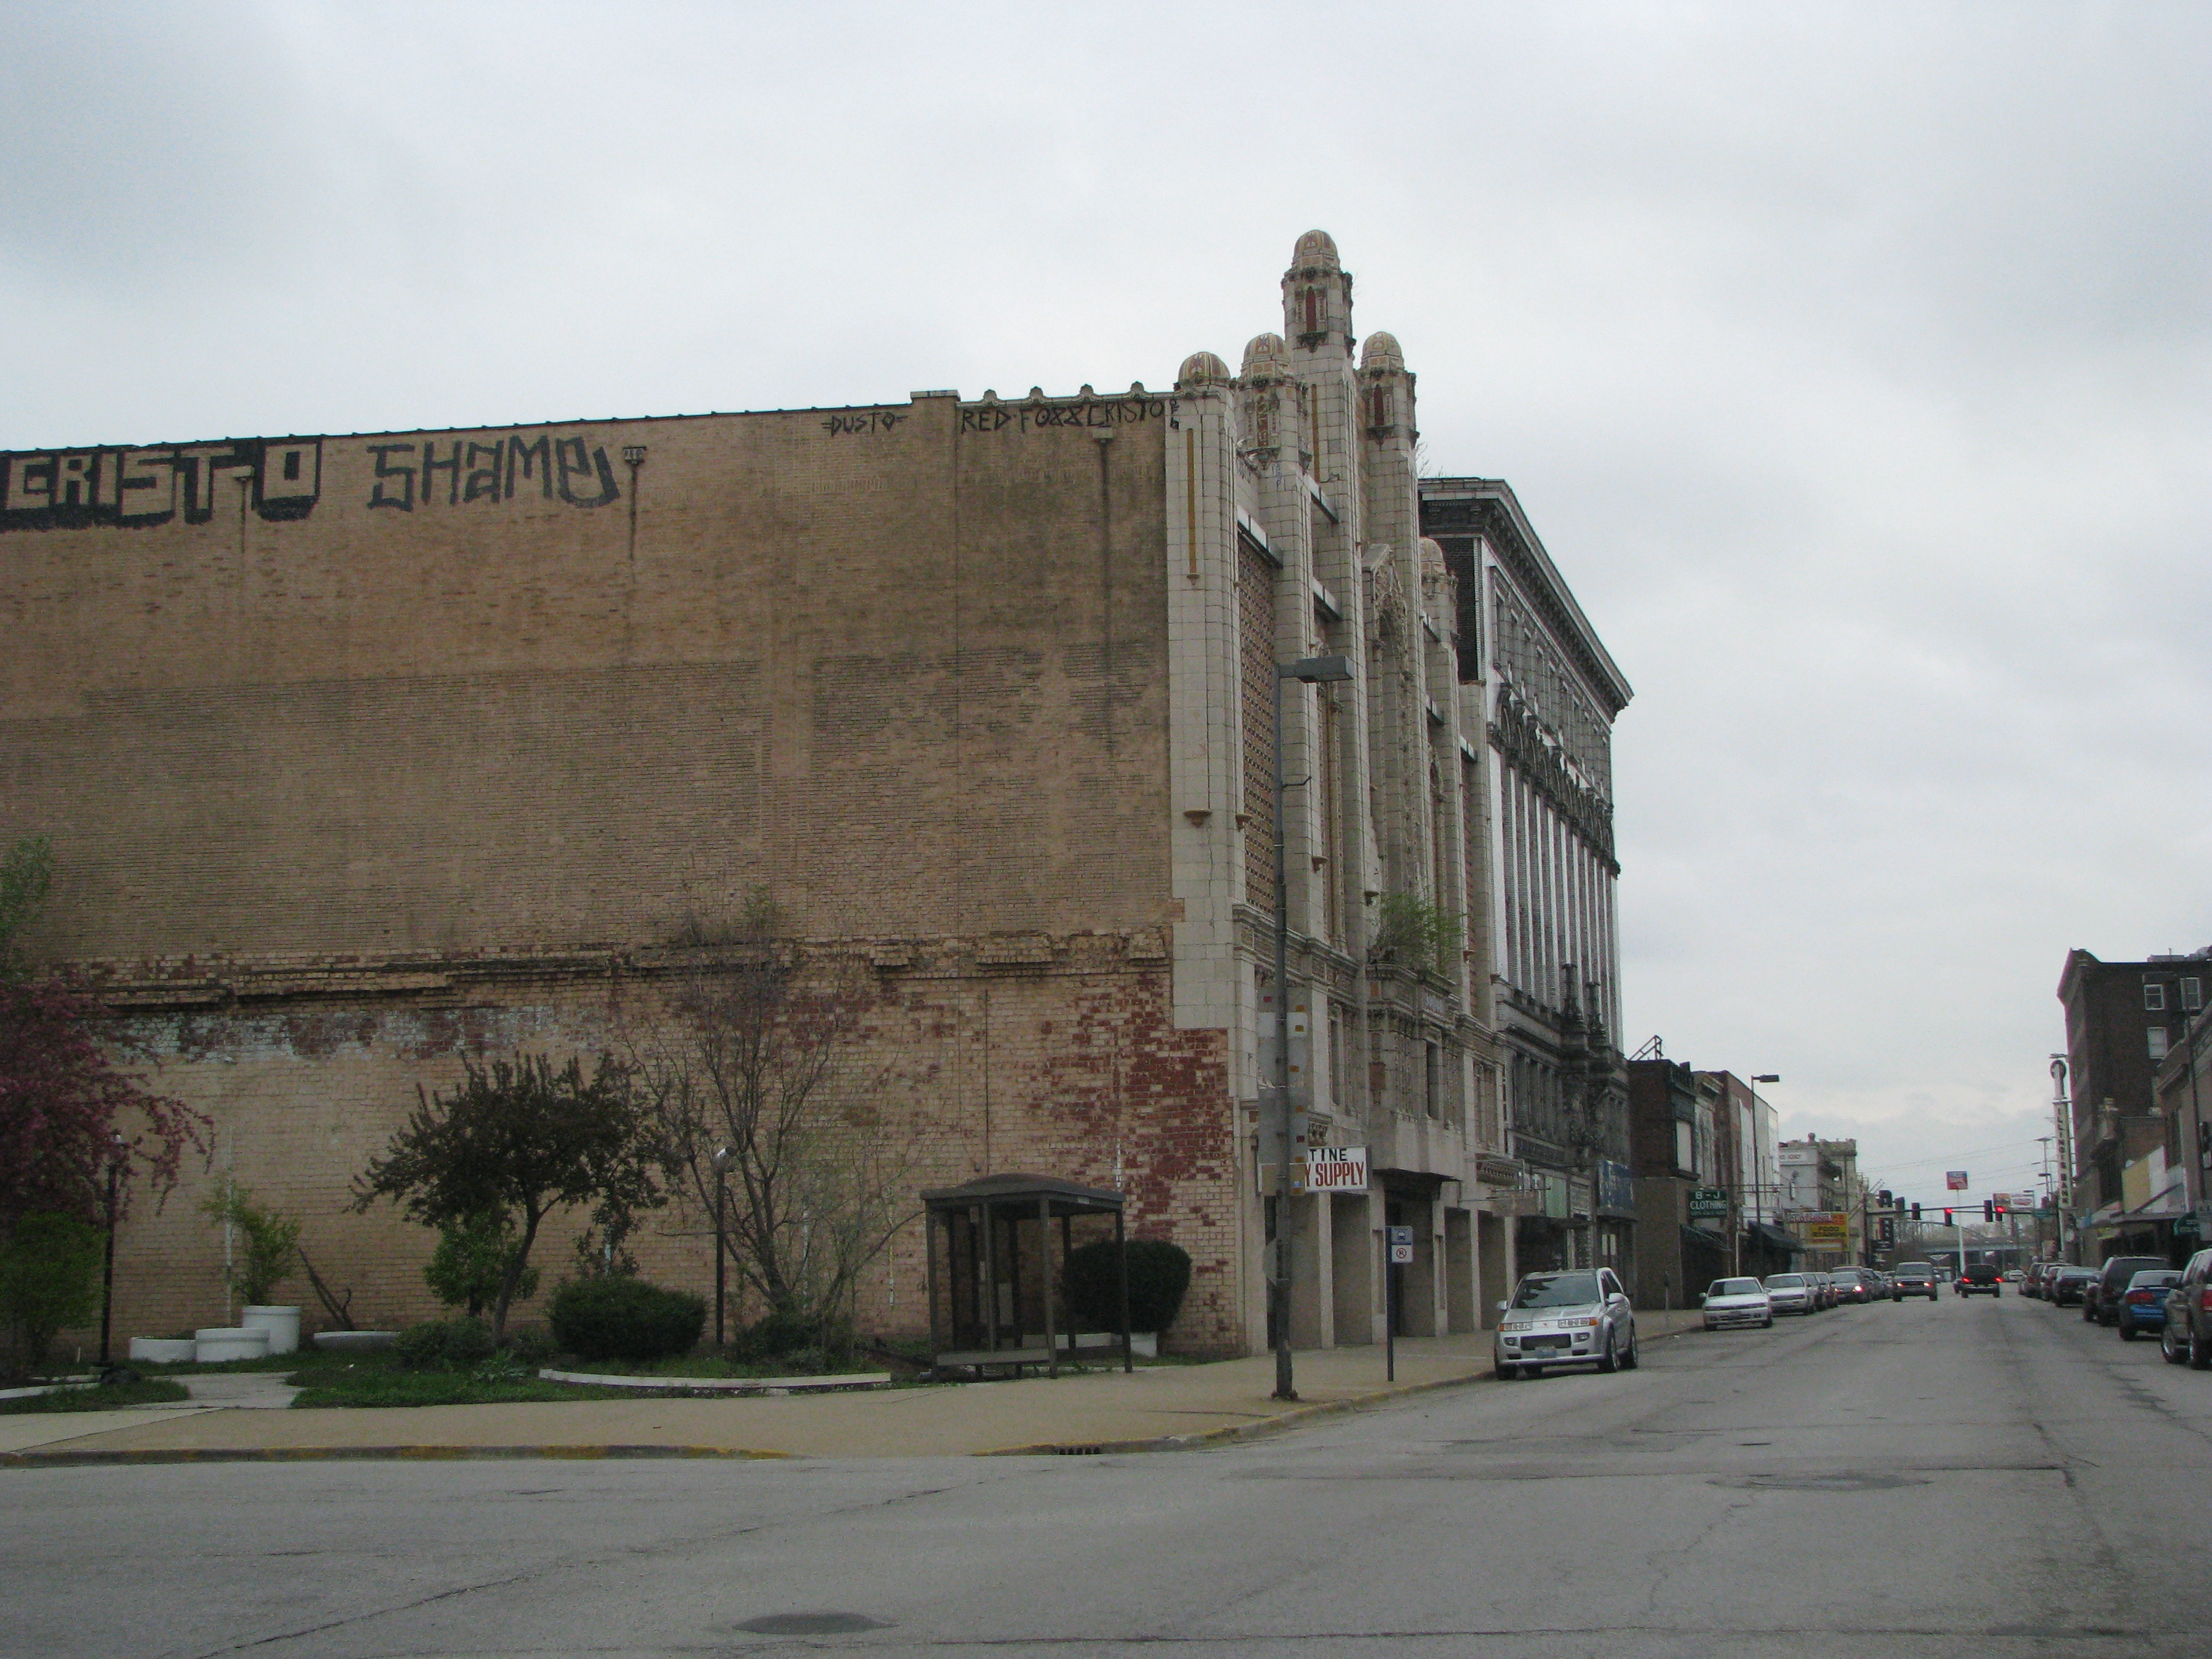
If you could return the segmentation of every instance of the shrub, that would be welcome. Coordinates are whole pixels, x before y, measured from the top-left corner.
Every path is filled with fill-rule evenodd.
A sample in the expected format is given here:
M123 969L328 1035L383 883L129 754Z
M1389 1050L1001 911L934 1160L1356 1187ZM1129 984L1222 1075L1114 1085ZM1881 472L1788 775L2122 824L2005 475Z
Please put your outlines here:
M480 1319L464 1317L416 1324L402 1332L396 1346L401 1364L414 1370L465 1370L491 1357L495 1346L489 1328Z
M849 1352L852 1334L843 1322L793 1310L769 1313L745 1329L732 1346L740 1358L763 1361L811 1353Z
M1188 1286L1192 1262L1188 1252L1169 1241L1137 1239L1127 1243L1130 1328L1133 1331L1164 1331L1175 1319ZM1111 1330L1119 1328L1119 1284L1115 1246L1112 1241L1101 1241L1077 1248L1067 1258L1064 1285L1066 1303L1078 1329Z
M548 1364L558 1352L558 1346L550 1332L542 1326L534 1325L509 1331L502 1352L512 1354L517 1362L532 1370Z
M228 1286L244 1305L268 1305L278 1285L293 1276L299 1267L298 1242L303 1227L301 1220L256 1203L249 1191L233 1182L202 1202L201 1210L216 1223L236 1230L239 1249L235 1260L222 1270Z
M446 1224L440 1229L440 1241L424 1270L425 1281L445 1305L461 1309L473 1318L495 1304L517 1243L513 1225L505 1212L494 1211ZM538 1268L526 1267L516 1282L511 1301L526 1302L536 1294L540 1275Z
M0 1376L29 1376L43 1369L50 1345L58 1331L87 1322L100 1306L102 1240L100 1231L71 1216L35 1213L18 1218L0 1242Z
M553 1334L563 1351L590 1359L650 1360L687 1352L698 1340L705 1320L705 1304L696 1295L659 1288L635 1279L617 1275L568 1282L556 1292L550 1312Z

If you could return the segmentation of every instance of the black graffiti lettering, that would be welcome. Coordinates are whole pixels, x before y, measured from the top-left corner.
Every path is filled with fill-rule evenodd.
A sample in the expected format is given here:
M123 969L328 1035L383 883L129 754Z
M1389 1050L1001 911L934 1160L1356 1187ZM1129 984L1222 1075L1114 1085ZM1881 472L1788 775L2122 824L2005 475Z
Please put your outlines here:
M467 446L466 464L468 468L463 485L462 500L470 502L483 497L496 501L501 495L501 460L505 447L504 441L495 441L487 447L472 441ZM489 466L478 466L478 456L489 457Z
M421 497L424 505L429 505L433 498L435 471L445 471L448 475L447 505L457 504L459 497L459 482L462 467L461 444L457 439L453 444L451 459L439 459L436 453L439 445L434 441L426 441L422 446Z
M65 455L58 458L53 487L55 506L89 508L96 505L100 469L97 453Z
M278 441L240 440L226 445L164 446L142 450L106 449L0 457L0 530L71 528L105 524L141 528L167 522L181 514L187 523L201 524L250 505L266 521L305 518L319 497L320 440ZM236 501L219 487L227 479L240 487Z
M860 413L836 413L830 415L822 422L824 430L831 435L890 430L910 416L907 410L872 410Z
M53 482L57 463L52 456L17 456L11 459L4 504L9 513L40 512L50 508L53 502Z
M526 480L532 476L533 457L543 499L551 499L553 476L550 437L542 434L536 443L526 445L519 436L507 441L507 453L506 495L511 501L516 493L515 476L518 464L523 478Z
M144 526L167 521L175 515L175 471L167 456L140 451L125 451L118 458L117 488L118 520L124 524ZM137 498L140 491L146 494L143 501Z
M387 507L412 512L414 503L415 469L411 466L393 466L389 460L393 453L413 457L416 447L410 444L367 445L368 451L376 458L375 483L367 506L371 508ZM399 494L387 493L387 487L396 479Z
M587 441L581 436L560 440L554 447L559 472L558 489L562 500L576 507L599 507L611 504L620 496L605 448L587 449ZM572 486L571 478L581 477L588 482L592 477L595 466L599 489L596 495L579 495Z

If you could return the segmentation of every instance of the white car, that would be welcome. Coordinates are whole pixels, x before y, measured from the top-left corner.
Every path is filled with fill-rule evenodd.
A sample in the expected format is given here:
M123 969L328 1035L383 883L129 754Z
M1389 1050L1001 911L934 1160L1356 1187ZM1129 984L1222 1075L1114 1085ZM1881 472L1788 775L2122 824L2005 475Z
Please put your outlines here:
M1792 1313L1808 1316L1818 1310L1817 1293L1808 1275L1796 1272L1767 1275L1763 1286L1768 1297L1771 1310L1777 1313Z
M1638 1358L1633 1311L1621 1283L1611 1268L1598 1268L1524 1274L1510 1302L1498 1304L1501 1320L1494 1341L1494 1370L1501 1382L1538 1374L1547 1367L1564 1364L1590 1364L1604 1373L1637 1367Z
M1701 1298L1705 1328L1710 1331L1731 1327L1750 1326L1771 1327L1774 1322L1772 1304L1768 1293L1757 1279L1746 1277L1717 1279Z

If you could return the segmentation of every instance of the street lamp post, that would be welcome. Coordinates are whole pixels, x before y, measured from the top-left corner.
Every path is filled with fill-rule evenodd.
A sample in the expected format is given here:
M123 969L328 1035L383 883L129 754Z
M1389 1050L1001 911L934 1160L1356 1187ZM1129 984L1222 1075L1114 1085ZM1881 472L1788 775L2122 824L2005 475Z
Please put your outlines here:
M730 1150L726 1146L717 1148L710 1159L715 1176L714 1278L714 1322L716 1347L720 1348L725 1341L726 1261L725 1240L726 1233L726 1167L730 1158Z
M1276 1006L1275 1086L1278 1105L1276 1121L1279 1129L1273 1271L1268 1291L1276 1365L1274 1399L1296 1401L1291 1341L1292 1254L1290 1246L1292 1129L1289 1071L1286 835L1283 758L1283 684L1289 679L1309 684L1351 681L1354 677L1348 656L1332 654L1277 665L1274 686L1273 762L1273 872L1275 915L1273 987Z
M105 1199L106 1219L99 1364L103 1370L111 1364L111 1338L113 1276L120 1175L128 1145L118 1132L112 1136L107 1167Z

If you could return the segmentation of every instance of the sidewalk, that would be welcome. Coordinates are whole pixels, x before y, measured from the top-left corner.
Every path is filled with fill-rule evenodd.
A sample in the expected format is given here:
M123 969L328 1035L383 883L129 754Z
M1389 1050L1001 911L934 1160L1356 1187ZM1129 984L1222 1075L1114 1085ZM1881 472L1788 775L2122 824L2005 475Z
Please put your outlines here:
M1273 1401L1274 1360L1270 1354L1210 1364L933 1388L777 1398L652 1399L478 1406L280 1411L185 1407L0 1418L0 1465L353 1458L695 1456L923 1456L1172 1449L1227 1440L1491 1374L1490 1334L1400 1340L1395 1383L1386 1382L1380 1346L1301 1352L1295 1358L1297 1403ZM1640 1313L1640 1334L1647 1343L1698 1326L1698 1315Z

